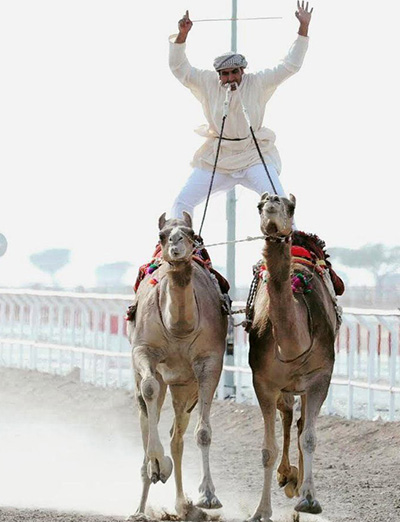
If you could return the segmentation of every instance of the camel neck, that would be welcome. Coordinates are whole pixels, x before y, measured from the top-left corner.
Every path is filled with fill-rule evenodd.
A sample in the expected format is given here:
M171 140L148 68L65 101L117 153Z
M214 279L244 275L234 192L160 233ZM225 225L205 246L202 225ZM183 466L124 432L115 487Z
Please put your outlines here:
M165 314L165 323L170 331L179 331L180 335L193 331L196 319L196 305L192 281L193 269L191 262L181 262L173 265L167 273L168 282L166 307Z
M268 316L272 323L275 337L278 344L279 357L283 360L294 360L310 347L310 338L307 321L304 325L304 311L298 305L294 299L291 284L291 243L282 243L266 242L263 253L268 273L267 286L269 299Z
M273 284L280 286L286 282L288 282L290 287L291 259L291 243L282 242L272 242L266 241L263 250L263 255L269 275L269 281Z

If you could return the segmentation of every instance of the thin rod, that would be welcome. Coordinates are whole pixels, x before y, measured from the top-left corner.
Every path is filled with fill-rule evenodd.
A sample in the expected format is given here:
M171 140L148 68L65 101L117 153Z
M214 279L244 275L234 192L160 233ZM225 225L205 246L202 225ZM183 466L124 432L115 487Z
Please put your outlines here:
M192 20L192 22L208 22L227 21L246 21L257 20L278 19L283 19L283 17L250 17L248 18L233 18L213 19L206 19Z

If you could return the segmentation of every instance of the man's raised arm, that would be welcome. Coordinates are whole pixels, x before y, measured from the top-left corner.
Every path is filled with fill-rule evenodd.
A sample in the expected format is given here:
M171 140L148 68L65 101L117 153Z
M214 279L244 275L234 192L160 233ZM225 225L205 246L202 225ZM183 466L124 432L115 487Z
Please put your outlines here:
M309 2L306 2L306 6L304 6L305 2L303 0L300 6L300 1L297 1L297 6L298 10L295 12L296 18L300 21L300 26L298 31L298 35L306 37L308 36L308 28L311 20L311 16L313 11L312 7L309 11Z
M176 38L174 43L185 43L187 38L187 36L193 25L193 23L190 19L189 17L189 13L188 9L184 15L183 15L182 19L180 19L178 23L179 33L177 37Z

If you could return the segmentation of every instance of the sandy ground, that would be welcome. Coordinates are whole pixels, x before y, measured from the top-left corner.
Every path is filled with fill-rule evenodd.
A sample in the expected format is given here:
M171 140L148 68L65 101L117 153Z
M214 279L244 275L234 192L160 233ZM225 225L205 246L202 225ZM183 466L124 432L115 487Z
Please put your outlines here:
M134 512L138 504L140 489L139 470L142 458L141 440L137 414L132 394L121 390L100 389L78 383L71 377L61 377L20 370L0 369L0 521L108 522L121 521ZM349 421L335 417L320 417L318 427L318 445L314 467L318 498L324 510L322 516L300 515L300 522L400 522L400 423ZM214 402L212 413L213 439L211 454L212 471L217 493L225 507L219 512L226 521L241 521L251 515L259 499L262 478L261 451L263 432L260 412L257 407L225 402ZM189 498L196 500L200 474L200 455L193 438L195 411L185 440L184 485ZM151 488L149 504L159 515L163 508L173 513L174 499L174 486L172 477L166 485L158 484ZM273 489L274 522L291 522L295 500L287 499L276 483ZM159 425L162 440L168 450L168 433L173 417L168 399Z

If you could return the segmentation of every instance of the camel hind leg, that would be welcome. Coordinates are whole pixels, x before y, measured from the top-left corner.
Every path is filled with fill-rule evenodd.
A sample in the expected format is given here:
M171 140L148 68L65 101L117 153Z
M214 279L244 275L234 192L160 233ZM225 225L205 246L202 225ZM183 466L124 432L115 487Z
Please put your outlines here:
M220 376L222 368L222 357L210 357L199 358L195 363L193 369L197 380L199 400L198 402L199 414L198 422L195 431L196 442L202 453L202 480L199 489L200 496L196 506L207 509L217 509L223 506L215 494L215 489L211 475L209 461L209 454L212 432L210 422L210 411L213 398Z
M304 480L300 489L300 500L295 507L295 511L316 514L322 513L322 509L316 497L312 469L313 458L316 447L317 441L315 425L321 407L326 397L329 388L330 376L323 376L307 390L305 400L305 410L304 423L300 439L300 443L302 454L304 469Z
M277 471L277 478L280 487L284 487L285 494L290 498L294 497L297 484L298 476L298 470L295 466L291 466L289 456L291 432L291 427L293 419L293 413L294 397L290 395L281 396L278 398L277 406L280 411L283 430L283 447L282 458Z
M171 454L173 459L176 490L176 497L175 508L179 516L185 518L185 509L187 502L183 491L182 476L182 459L184 444L183 438L187 428L190 418L190 413L197 401L197 384L194 382L193 384L182 386L171 385L170 388L175 415L174 421L171 430Z

